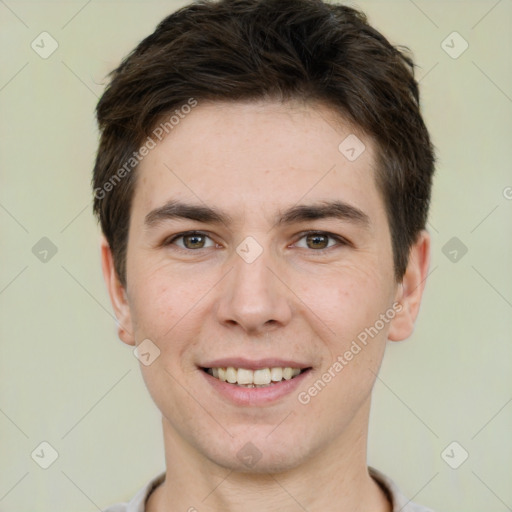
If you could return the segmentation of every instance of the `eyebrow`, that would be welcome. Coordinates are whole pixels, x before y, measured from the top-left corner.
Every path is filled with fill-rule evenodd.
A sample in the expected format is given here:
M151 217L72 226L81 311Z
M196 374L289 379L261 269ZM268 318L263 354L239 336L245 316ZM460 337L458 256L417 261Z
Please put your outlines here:
M370 227L370 219L368 215L358 208L342 201L324 201L307 205L296 205L279 214L273 226L278 226L313 220L332 218L346 221L366 227ZM205 223L229 225L233 223L232 216L214 207L186 203L176 200L172 200L146 214L145 223L146 227L151 228L164 221L172 219L186 219Z

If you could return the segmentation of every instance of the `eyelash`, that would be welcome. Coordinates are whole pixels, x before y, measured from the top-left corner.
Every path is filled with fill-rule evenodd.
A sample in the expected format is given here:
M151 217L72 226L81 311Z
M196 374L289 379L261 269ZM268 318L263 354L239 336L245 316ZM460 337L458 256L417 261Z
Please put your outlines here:
M313 253L322 254L331 249L338 246L353 246L350 242L342 237L333 234L329 232L321 231L307 231L300 233L299 237L295 243L310 235L317 235L326 236L337 241L337 245L332 246L321 249L309 249ZM207 233L199 231L187 231L175 235L170 238L166 239L162 245L167 246L172 245L175 241L185 237L194 235L203 236L212 239ZM207 249L209 248L189 249L176 246L178 250L186 252L200 251L202 249Z

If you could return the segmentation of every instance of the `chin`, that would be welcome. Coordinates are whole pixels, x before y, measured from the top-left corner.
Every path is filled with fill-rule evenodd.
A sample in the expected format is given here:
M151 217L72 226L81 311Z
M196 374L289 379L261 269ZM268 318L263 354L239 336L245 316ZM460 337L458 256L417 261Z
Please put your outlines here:
M289 455L285 458L279 456L275 454L267 454L261 453L260 458L253 461L240 461L236 454L231 457L213 457L209 459L219 466L238 473L249 474L259 474L263 475L270 474L277 474L290 471L300 466L302 458L297 454Z
M269 437L268 429L259 436L254 434L239 435L233 438L228 446L217 445L212 452L212 446L205 447L204 453L207 458L217 465L239 473L256 474L281 473L292 470L302 464L308 457L309 452L305 443L295 439L291 436L281 435L272 440Z

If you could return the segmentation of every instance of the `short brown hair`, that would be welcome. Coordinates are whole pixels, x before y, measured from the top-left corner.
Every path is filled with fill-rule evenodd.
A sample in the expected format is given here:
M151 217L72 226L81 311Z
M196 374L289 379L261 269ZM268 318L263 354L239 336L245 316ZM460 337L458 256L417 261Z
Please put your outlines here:
M164 115L168 115L191 100L240 101L265 99L319 101L329 106L345 120L359 128L376 142L377 154L376 182L385 204L392 240L395 277L400 282L407 267L409 250L427 221L435 156L429 135L420 112L418 84L414 77L414 63L405 50L391 45L385 37L369 25L364 14L350 7L326 3L321 0L201 0L179 10L164 19L152 34L145 38L111 74L111 79L97 106L96 112L101 135L93 176L94 209L113 254L116 271L122 283L126 285L126 254L131 205L136 181L136 157L140 147Z

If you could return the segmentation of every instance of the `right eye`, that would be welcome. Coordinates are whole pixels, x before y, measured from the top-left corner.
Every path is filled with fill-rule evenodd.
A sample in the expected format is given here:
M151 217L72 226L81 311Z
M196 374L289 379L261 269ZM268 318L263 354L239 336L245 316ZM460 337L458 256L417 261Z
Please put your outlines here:
M194 232L187 232L178 234L167 240L165 243L166 246L173 244L178 246L180 249L189 250L194 250L212 247L216 245L210 237L204 233L200 232L192 231ZM210 245L206 245L208 241L210 241Z

